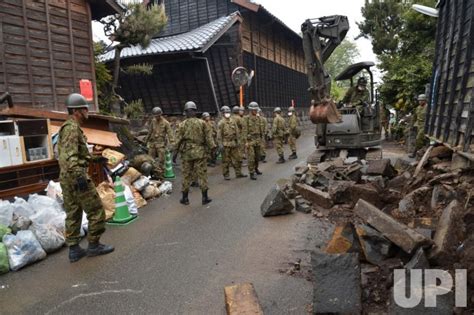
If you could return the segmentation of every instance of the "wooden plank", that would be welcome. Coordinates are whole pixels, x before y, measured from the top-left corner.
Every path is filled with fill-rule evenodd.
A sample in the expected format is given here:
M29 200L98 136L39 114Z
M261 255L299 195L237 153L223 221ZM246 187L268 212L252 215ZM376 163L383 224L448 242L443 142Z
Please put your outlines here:
M3 33L3 18L1 14L0 16L0 61L2 65L3 82L5 90L8 91L9 86L8 82L6 66L6 62L4 46Z
M225 295L226 311L228 315L249 314L258 314L263 315L263 310L259 303L258 298L252 283L237 284L239 285L228 286L224 288Z
M35 102L35 95L33 91L34 89L32 75L32 69L31 58L29 42L29 35L28 24L26 8L26 1L28 0L22 0L23 16L24 25L25 43L26 56L27 60L27 64L29 80L30 80L29 85L31 96L32 103L34 106Z

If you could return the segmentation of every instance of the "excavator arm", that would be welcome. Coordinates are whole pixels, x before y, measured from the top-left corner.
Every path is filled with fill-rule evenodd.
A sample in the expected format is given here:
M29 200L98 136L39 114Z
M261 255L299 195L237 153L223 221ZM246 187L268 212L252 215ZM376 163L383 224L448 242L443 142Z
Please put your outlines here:
M346 35L349 29L349 23L346 16L336 15L306 20L302 25L303 46L308 77L312 99L316 105L323 103L330 98L331 82L330 76L324 67L324 64L336 48L342 41Z

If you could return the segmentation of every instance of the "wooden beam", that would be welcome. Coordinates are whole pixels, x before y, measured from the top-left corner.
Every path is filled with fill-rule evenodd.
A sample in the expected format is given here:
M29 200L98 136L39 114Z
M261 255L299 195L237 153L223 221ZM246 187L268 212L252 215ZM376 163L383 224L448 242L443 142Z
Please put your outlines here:
M32 106L35 106L35 99L34 88L32 71L31 58L29 34L28 23L26 5L26 0L22 0L23 19L24 29L26 57L27 68L28 70L29 84L31 99Z
M76 63L74 45L74 38L72 22L71 1L72 0L66 0L67 2L67 7L68 23L69 23L68 27L70 42L70 48L72 61L72 67L73 85L74 91L76 91L75 87L78 82L76 74Z
M56 87L56 80L54 61L54 57L52 44L51 31L50 17L49 8L49 0L45 0L45 11L46 17L47 31L48 43L49 59L51 76L52 88L54 107L55 110L59 110L59 106L57 98Z
M232 286L228 286L224 288L225 295L226 311L228 315L250 314L263 315L263 310L259 303L254 287L252 283L245 283L241 284Z
M4 92L8 91L8 84L7 75L6 62L4 46L3 33L3 22L1 14L0 16L0 62L2 63L3 71L3 77L4 81L5 91L0 91L0 92Z

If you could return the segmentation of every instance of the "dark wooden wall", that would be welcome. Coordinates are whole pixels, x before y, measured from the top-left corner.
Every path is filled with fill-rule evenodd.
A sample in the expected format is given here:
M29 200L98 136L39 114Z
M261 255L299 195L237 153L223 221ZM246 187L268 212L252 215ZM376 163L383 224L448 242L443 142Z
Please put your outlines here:
M427 133L443 142L456 146L460 146L466 151L474 151L474 96L474 48L474 2L470 0L460 0L458 1L445 1L441 8L438 20L436 46L436 55L433 70L430 97L430 108L427 115L426 128Z
M91 15L89 6L85 0L0 0L0 92L8 91L12 96L15 105L19 105L58 110L64 110L64 100L69 93L79 91L79 80L84 79L91 80L95 87L95 78L93 60L92 44Z
M228 15L238 10L239 7L228 0L164 0L165 10L168 17L168 24L160 36L167 36L187 32L212 21L220 17Z
M284 66L246 52L244 52L243 57L244 67L251 69L255 69L255 77L251 86L245 89L245 103L247 104L251 101L255 100L263 107L287 107L291 106L291 100L294 100L297 107L306 107L310 106L310 96L307 90L309 86L306 74L297 71Z

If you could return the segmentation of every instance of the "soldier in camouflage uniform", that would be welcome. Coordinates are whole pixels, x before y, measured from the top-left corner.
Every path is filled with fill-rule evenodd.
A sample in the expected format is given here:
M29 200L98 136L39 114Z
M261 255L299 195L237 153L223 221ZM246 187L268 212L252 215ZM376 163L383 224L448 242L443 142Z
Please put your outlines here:
M369 92L367 88L367 81L364 77L360 77L358 80L356 85L348 89L342 101L347 107L355 106L359 113L362 113L365 104L369 102Z
M263 112L259 107L257 115L257 117L258 115L261 121L262 127L264 131L264 136L262 140L261 153L261 162L266 163L266 148L268 132L268 122L266 118L264 116Z
M260 119L257 115L258 109L259 108L257 102L251 102L249 105L250 114L244 117L243 122L243 137L245 140L245 145L247 149L248 155L248 167L251 181L257 179L256 175L262 175L258 168L259 163L261 154L261 143L264 136L264 131Z
M162 111L160 107L154 107L152 111L154 117L151 122L149 132L145 140L147 144L148 150L149 155L153 157L156 163L159 167L158 174L155 174L156 179L161 180L164 178L165 160L167 148L168 145L173 146L174 144L174 138L172 129L169 122L162 116Z
M234 168L237 179L238 178L248 177L242 173L241 166L240 147L241 136L236 121L231 118L231 109L227 106L223 106L221 110L224 116L218 125L218 140L222 147L222 151L223 157L222 161L223 175L225 180L230 180L229 171L230 165Z
M150 155L146 154L139 154L134 157L131 162L130 165L137 170L139 170L143 175L148 176L152 175L153 177L157 177L160 173L161 175L162 170L158 164L155 159L153 159Z
M283 145L284 140L286 135L287 135L287 131L284 118L281 117L281 108L277 106L274 110L274 114L275 116L273 120L272 129L272 137L275 144L276 150L279 156L278 164L285 163Z
M190 101L185 104L185 109L186 119L180 125L177 136L176 150L173 157L173 162L176 162L178 152L181 155L183 179L182 184L182 196L180 203L187 205L189 204L188 194L190 185L194 174L197 175L202 193L202 204L205 205L212 201L208 196L207 160L207 156L206 152L208 152L216 147L212 137L212 131L208 127L204 121L196 117L197 108L194 102Z
M300 131L298 129L298 122L296 112L294 107L290 107L288 110L288 127L289 133L288 142L292 153L289 157L289 159L297 159L296 148L296 140L299 136Z
M239 129L240 134L243 138L243 116L242 118L244 111L238 106L234 106L232 110L233 114L232 117L236 122ZM240 142L241 143L240 148L240 153L241 159L245 159L245 140L242 138Z
M414 121L415 119L414 125L416 128L417 135L416 136L416 150L419 150L425 146L426 142L424 131L426 114L427 107L426 96L425 94L420 94L418 97L418 105L416 109L415 114Z
M102 157L94 157L89 153L85 136L80 126L88 117L88 105L86 99L80 94L74 93L67 96L66 103L70 117L62 126L59 131L58 150L58 159L60 170L60 182L62 190L66 215L65 231L66 243L69 247L69 262L75 262L85 256L94 256L106 254L113 251L114 247L99 242L101 236L105 230L105 213L102 204L95 187L87 172L90 160L103 163L107 160ZM87 239L89 243L87 251L79 246L83 211L86 213L89 224Z
M211 129L212 135L214 141L217 145L217 128L216 124L212 120L210 115L207 111L202 114L202 119L206 122L207 126ZM208 153L208 166L212 167L216 166L217 152L217 147L213 149Z

